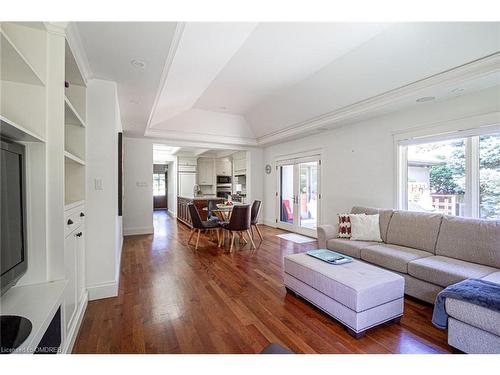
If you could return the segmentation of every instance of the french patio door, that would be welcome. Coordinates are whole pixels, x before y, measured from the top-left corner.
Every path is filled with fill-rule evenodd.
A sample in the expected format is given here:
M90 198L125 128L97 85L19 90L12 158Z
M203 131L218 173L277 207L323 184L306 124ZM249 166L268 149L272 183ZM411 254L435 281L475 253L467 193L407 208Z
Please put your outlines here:
M321 163L319 155L315 156L279 161L277 164L278 185L277 200L277 225L279 228L306 235L316 237L316 229L319 221L320 203L321 194L319 190L320 186L320 169Z

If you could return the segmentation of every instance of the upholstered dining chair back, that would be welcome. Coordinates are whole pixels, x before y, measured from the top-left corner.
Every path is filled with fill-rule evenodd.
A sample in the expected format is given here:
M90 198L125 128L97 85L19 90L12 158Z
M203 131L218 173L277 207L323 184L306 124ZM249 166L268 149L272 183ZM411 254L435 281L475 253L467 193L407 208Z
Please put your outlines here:
M193 228L198 229L205 229L205 228L202 221L200 216L198 210L195 205L191 203L187 205L190 213L191 219L191 220Z
M257 224L259 212L260 212L262 202L259 200L255 200L252 205L251 210L251 223L252 225Z
M251 210L250 205L235 205L232 211L231 216L229 224L224 228L231 231L245 231L250 229L251 221Z

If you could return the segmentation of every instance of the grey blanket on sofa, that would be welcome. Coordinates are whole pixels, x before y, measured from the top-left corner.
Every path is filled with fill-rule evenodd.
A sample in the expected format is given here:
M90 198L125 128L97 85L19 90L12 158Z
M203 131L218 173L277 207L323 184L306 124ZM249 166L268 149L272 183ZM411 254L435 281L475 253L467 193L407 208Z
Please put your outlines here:
M500 284L478 279L468 279L449 286L443 290L437 295L434 307L432 321L435 326L442 329L447 329L448 315L445 309L445 304L446 298L451 298L475 304L495 311L500 312Z

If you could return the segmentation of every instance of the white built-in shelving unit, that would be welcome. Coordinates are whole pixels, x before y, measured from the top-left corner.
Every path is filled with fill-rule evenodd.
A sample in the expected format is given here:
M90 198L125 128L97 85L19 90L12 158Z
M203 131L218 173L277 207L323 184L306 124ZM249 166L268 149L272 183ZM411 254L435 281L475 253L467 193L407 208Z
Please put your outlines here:
M33 350L60 306L63 318L61 350L70 351L86 306L84 233L85 224L84 205L85 200L86 118L86 82L73 53L66 39L64 25L38 22L0 22L0 132L3 139L24 144L26 152L27 240L28 270L17 284L0 297L0 313L25 315L32 320L33 329L25 344ZM64 81L69 82L69 88L64 88Z
M69 86L65 89L64 106L65 104L64 119L65 124L64 133L65 179L65 204L69 205L85 199L85 149L86 105L86 85L73 53L67 41L65 44L65 79Z

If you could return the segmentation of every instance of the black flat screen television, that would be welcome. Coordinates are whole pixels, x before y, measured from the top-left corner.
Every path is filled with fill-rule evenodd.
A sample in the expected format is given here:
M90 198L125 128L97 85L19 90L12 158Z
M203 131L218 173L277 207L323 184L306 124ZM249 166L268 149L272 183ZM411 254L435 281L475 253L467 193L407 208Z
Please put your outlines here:
M27 258L26 213L26 194L25 147L20 144L1 140L0 161L0 268L0 294L4 294L9 288L13 286L26 271L28 265Z

